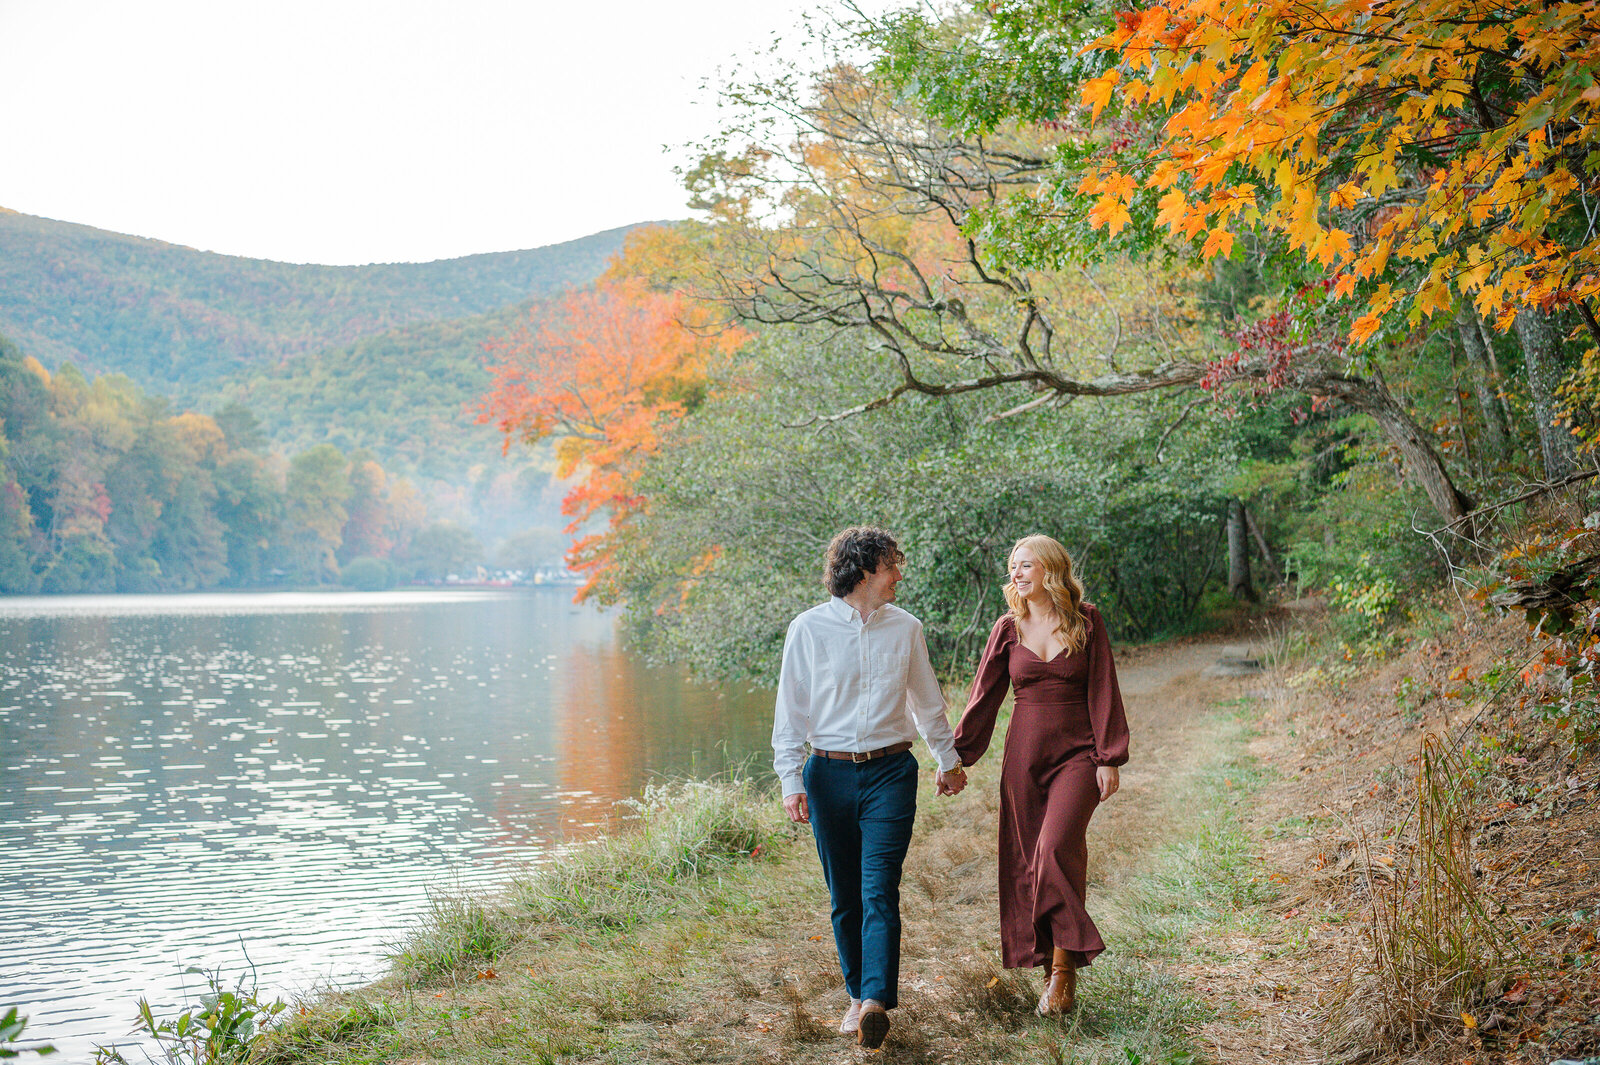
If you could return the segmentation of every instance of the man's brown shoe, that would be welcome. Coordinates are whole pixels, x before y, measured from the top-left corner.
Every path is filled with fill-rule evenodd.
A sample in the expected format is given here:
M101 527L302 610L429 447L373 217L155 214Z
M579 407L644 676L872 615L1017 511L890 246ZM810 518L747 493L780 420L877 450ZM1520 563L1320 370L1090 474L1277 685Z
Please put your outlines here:
M1051 971L1047 980L1045 990L1036 1009L1040 1016L1063 1016L1071 1010L1075 1003L1076 968L1066 950L1056 947L1053 952Z
M862 1004L860 1001L852 999L850 1005L841 1020L838 1031L843 1034L857 1034L860 1028L859 1021Z
M862 1002L859 1018L858 1044L869 1049L876 1049L882 1045L890 1028L890 1021L885 1007L876 1000L868 999Z

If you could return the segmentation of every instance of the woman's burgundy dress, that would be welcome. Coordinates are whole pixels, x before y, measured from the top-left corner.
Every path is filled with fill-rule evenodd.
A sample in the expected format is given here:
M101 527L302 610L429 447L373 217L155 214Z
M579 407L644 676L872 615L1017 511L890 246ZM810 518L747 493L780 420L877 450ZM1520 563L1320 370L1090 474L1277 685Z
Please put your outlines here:
M1015 691L1014 709L1006 738L1002 768L999 834L999 900L1003 964L1012 968L1048 965L1054 946L1068 950L1077 966L1088 965L1106 946L1084 906L1087 869L1086 829L1098 802L1095 768L1127 763L1129 734L1104 621L1094 607L1083 604L1088 630L1084 649L1044 662L1021 642L1010 613L997 620L986 645L967 706L956 729L955 748L963 764L971 765L987 750L1008 686Z

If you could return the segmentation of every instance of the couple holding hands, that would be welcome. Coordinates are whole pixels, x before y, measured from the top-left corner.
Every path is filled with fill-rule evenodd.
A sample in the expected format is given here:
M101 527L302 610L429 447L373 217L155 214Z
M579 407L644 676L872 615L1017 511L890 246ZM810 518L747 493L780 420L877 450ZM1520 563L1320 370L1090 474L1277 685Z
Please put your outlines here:
M1095 808L1119 789L1118 768L1128 760L1128 731L1104 621L1084 596L1065 548L1048 536L1026 536L1012 548L1004 592L1009 607L990 632L964 713L952 734L919 620L893 604L904 556L890 533L876 527L854 527L837 534L827 549L824 577L831 599L799 615L787 630L776 702L773 741L776 769L790 819L811 826L832 902L832 921L839 962L851 1000L839 1029L870 1049L883 1045L896 1004L900 947L899 884L914 822L919 765L911 753L913 732L920 733L936 760L935 794L955 795L966 786L965 770L987 751L1008 687L1016 696L1002 763L999 835L999 902L1003 964L1007 967L1049 967L1039 1013L1060 1016L1073 1006L1076 972L1106 948L1084 905L1087 867L1086 828Z

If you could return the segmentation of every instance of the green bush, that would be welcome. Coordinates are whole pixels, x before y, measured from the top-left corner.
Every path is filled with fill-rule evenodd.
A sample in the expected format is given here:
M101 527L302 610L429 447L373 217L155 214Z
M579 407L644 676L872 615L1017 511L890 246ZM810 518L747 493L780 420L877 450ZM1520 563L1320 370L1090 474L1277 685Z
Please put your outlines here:
M393 588L398 577L395 568L389 561L368 556L363 556L353 560L340 571L340 584L362 591L375 591Z
M169 1020L157 1020L147 1000L139 999L136 1030L154 1040L169 1065L242 1065L251 1060L254 1044L265 1026L288 1006L280 1000L262 1002L253 984L247 988L242 982L232 991L225 989L218 973L191 966L186 972L204 977L209 990L201 994L198 1003ZM116 1048L96 1047L95 1065L131 1065Z

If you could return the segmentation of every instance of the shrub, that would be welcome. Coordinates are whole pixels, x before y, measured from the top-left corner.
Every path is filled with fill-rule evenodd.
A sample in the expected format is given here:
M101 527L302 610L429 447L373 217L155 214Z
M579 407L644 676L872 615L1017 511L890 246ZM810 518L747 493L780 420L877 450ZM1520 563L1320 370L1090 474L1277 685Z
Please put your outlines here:
M513 907L537 920L588 928L625 928L705 900L697 898L699 880L764 852L780 829L776 806L746 781L729 783L683 782L648 786L642 798L621 804L631 810L637 829L573 847L558 860L511 885Z
M1419 1050L1438 1030L1459 1028L1463 1020L1503 991L1507 975L1526 961L1513 929L1491 917L1471 868L1470 777L1462 763L1432 735L1423 741L1408 828L1394 854L1364 857L1371 919L1366 931L1370 952L1364 966L1343 986L1332 1011L1330 1037L1340 1049L1371 1049L1375 1044L1401 1051Z
M368 556L362 556L353 560L340 571L340 584L363 591L376 591L391 588L395 585L397 576L395 567L388 561Z
M155 1041L166 1061L174 1065L242 1065L251 1059L254 1044L265 1025L287 1007L282 1001L262 1002L252 981L248 989L242 981L233 991L225 990L218 973L191 966L186 972L203 976L209 989L200 996L199 1002L170 1020L157 1021L147 1000L139 999L136 1029ZM115 1048L96 1047L95 1065L129 1065L127 1059Z
M23 1053L31 1053L43 1056L56 1053L55 1048L49 1045L44 1045L23 1049L16 1048L15 1043L20 1037L27 1024L27 1017L21 1016L16 1006L9 1006L0 1017L0 1058L11 1058L18 1057Z

